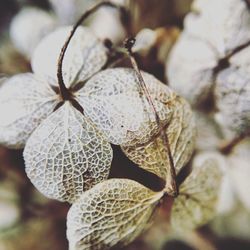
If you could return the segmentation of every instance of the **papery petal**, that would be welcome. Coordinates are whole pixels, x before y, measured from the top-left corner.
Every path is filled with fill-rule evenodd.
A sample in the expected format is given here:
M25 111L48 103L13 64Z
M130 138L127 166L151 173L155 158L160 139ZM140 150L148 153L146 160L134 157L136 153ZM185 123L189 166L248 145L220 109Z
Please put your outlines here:
M131 145L140 142L142 143L148 141L151 136L159 131L159 129L155 121L155 115L144 94L140 91L138 80L134 70L126 68L117 68L105 70L100 72L90 79L82 89L75 94L77 99L84 109L85 113L102 132L111 143L120 145L121 144ZM143 72L142 73L144 80L149 90L153 102L161 120L165 122L170 119L170 112L168 107L163 104L168 103L175 99L175 94L166 86L150 74Z
M219 73L217 79L217 83L215 87L215 91L217 111L215 118L222 128L224 128L226 137L232 137L231 134L237 135L248 132L250 128L250 78L249 73L242 68L238 68L234 66L232 66L224 70Z
M41 121L47 117L53 110L59 100L55 92L40 79L29 73L15 75L1 84L0 89L0 143L11 148L21 148L25 146L26 141L35 128L39 125Z
M197 157L194 162L192 171L185 181L181 184L179 192L180 192L179 196L175 200L171 212L171 223L173 227L176 231L185 231L192 230L200 226L205 224L209 221L216 215L217 209L217 204L219 197L222 178L223 173L220 167L221 160L216 157L208 155L208 158L205 154Z
M112 150L110 144L104 140L102 136L98 133L89 120L67 102L47 118L34 132L28 141L24 151L24 156L26 168L26 172L31 181L39 191L48 197L64 201L74 202L82 193L103 180L107 179L109 173L112 157Z
M171 118L168 124L165 125L164 132L168 138L170 149L173 159L175 167L176 173L177 173L186 165L190 158L192 154L194 147L195 127L194 118L191 111L190 107L186 101L181 98L177 98L170 107L171 111ZM166 180L166 178L170 170L170 162L168 156L168 152L164 141L163 140L161 133L154 136L146 143L133 146L123 146L122 149L128 158L137 164L144 169L153 173L157 175Z
M170 54L167 64L167 76L169 80L169 85L179 94L184 97L193 105L197 105L206 99L210 91L213 84L213 70L217 65L217 58L216 54L210 46L201 40L195 38L184 32L180 37Z
M163 195L162 192L156 193L150 190L138 183L134 181L126 179L110 179L110 180L100 183L90 190L84 193L72 206L69 211L67 219L67 237L69 241L69 249L74 250L101 249L99 250L110 249L113 245L123 246L128 244L132 241L143 231L150 220L158 202Z
M189 34L207 42L211 44L218 52L223 58L226 54L230 51L250 41L250 33L249 29L250 21L250 15L248 7L246 1L232 0L204 0L197 0L192 4L197 14L190 14L186 16L185 23L185 29Z
M100 40L99 41L89 29L85 27L78 27L76 32L70 42L65 54L62 68L65 85L68 87L72 86L81 81L83 81L90 77L101 69L106 62L107 58L106 49ZM58 86L57 75L58 60L62 48L70 34L72 27L70 26L59 28L55 31L43 39L34 52L32 59L32 68L35 73L44 77L51 85Z

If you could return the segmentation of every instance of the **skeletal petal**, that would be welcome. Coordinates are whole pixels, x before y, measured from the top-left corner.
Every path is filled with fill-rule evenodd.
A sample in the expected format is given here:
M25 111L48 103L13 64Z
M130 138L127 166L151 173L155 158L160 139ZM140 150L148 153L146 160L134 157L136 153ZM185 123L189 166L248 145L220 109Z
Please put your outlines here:
M47 118L34 132L29 139L24 151L24 156L26 168L26 172L31 181L41 193L49 197L63 201L73 202L77 198L84 192L96 184L106 179L108 176L112 158L112 150L109 143L103 140L102 136L98 133L88 119L82 115L79 111L72 107L71 104L66 102L65 104Z
M79 26L69 45L67 50L66 50L62 68L65 85L69 87L92 76L95 73L99 71L106 62L107 58L106 49L102 43L94 35L88 28ZM45 37L37 47L32 58L32 68L35 73L44 76L51 85L58 86L57 79L57 68L59 55L64 44L69 36L72 29L71 25L66 27L58 28L57 30Z
M163 194L162 192L156 193L146 188L140 184L134 181L126 179L110 179L110 180L100 183L90 190L84 193L72 206L69 211L67 219L67 237L69 241L69 250L83 250L94 249L99 250L109 249L115 245L120 247L126 245L135 239L143 230L151 218L156 206Z
M58 102L57 97L54 91L40 79L29 73L16 75L10 78L1 84L0 89L0 143L11 148L21 148L25 146L26 141L35 128L39 125L41 121L47 117L53 110Z
M170 106L171 115L169 123L165 124L164 132L168 138L170 149L173 159L175 167L177 173L184 167L189 160L192 154L194 146L195 129L194 118L191 111L190 107L186 101L181 98L177 98ZM170 164L168 155L165 143L162 137L161 133L157 134L159 135L154 136L146 143L140 145L130 146L123 146L122 149L128 158L143 168L165 179L170 170Z
M101 71L93 77L92 77L80 91L76 93L77 98L83 107L86 114L101 131L111 143L120 145L121 144L131 145L140 142L142 143L148 141L151 136L159 130L155 121L155 115L145 96L141 91L138 85L139 84L135 73L133 69L118 68ZM146 83L152 98L153 102L162 122L170 119L170 111L168 107L165 103L170 103L175 99L175 94L158 80L151 75L143 72L143 77Z
M175 230L180 231L192 230L204 224L205 224L215 216L217 211L217 204L219 196L222 177L222 172L220 168L221 160L216 157L208 155L208 158L205 154L197 157L194 162L192 172L180 186L180 192L179 196L175 200L172 208L171 215L171 224Z

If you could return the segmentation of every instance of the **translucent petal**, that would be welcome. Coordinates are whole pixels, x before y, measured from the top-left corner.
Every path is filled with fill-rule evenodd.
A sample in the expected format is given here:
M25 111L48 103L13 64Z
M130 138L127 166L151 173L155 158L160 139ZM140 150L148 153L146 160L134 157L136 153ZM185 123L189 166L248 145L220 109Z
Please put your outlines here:
M246 1L232 0L204 0L198 0L194 2L194 8L198 14L190 14L186 17L185 22L185 29L189 34L197 37L211 44L218 52L221 56L225 56L228 52L249 41L250 41L250 33L249 29L250 21L250 15L248 7Z
M178 98L170 105L171 113L171 120L165 126L165 132L168 138L171 152L176 170L177 173L184 167L189 160L192 154L194 146L195 129L194 118L191 111L190 107L186 101L182 98ZM128 158L143 168L165 179L170 168L170 165L166 147L162 138L160 132L158 135L151 138L149 142L139 145L132 146L128 147L123 146L122 149Z
M56 94L50 87L30 73L20 74L12 77L5 81L0 87L0 143L11 148L21 148L25 146L26 141L35 128L39 125L41 121L47 117L53 110L58 102Z
M205 100L210 92L213 83L213 68L217 66L217 58L216 54L210 46L204 42L191 36L185 32L183 32L170 54L167 64L167 76L169 80L169 85L179 94L187 99L191 104L196 105Z
M69 211L67 219L67 235L69 242L69 250L81 250L94 249L98 250L109 249L115 245L122 246L126 245L135 239L143 230L149 221L154 211L156 206L163 194L164 193L155 193L135 181L124 179L111 179L99 184L90 190L84 193L72 206Z
M232 66L220 72L217 78L217 83L215 87L215 92L217 103L217 113L215 117L217 121L225 130L225 135L232 133L240 134L249 131L250 127L250 78L249 73L242 68L238 68L234 66Z
M78 27L78 28L70 43L68 48L66 51L63 63L63 74L65 85L68 87L73 85L80 81L84 81L95 73L99 71L106 62L107 58L106 49L102 43L96 38L88 28L84 27ZM72 29L72 27L68 26L66 27L58 28L58 29L43 39L34 52L32 59L32 68L35 73L44 76L51 85L58 86L57 81L57 64L60 52Z
M36 187L41 192L48 197L64 201L72 202L84 192L96 184L106 179L108 176L112 158L112 150L110 144L103 140L102 136L98 134L94 127L87 118L82 115L79 111L72 107L70 103L67 102L51 115L37 128L28 141L24 151L24 156L27 174L31 181Z
M175 200L172 208L171 215L171 223L174 229L178 231L183 231L192 230L204 224L205 224L215 216L217 208L217 203L219 196L221 184L222 176L222 172L220 168L220 161L213 157L197 157L194 162L192 172L180 186L180 192L179 196Z
M38 8L30 7L26 7L28 8L24 8L16 15L11 23L10 30L10 36L13 43L18 50L29 58L31 57L32 53L37 45L44 36L53 30L56 26L56 20L55 16L49 13Z
M157 133L158 129L152 109L149 105L144 94L140 91L137 78L133 69L121 68L115 68L102 71L97 74L89 80L86 84L76 95L76 97L83 107L86 114L102 132L107 137L108 141L114 144L134 144L138 142L146 142L153 134ZM148 88L157 111L162 121L169 120L169 109L164 103L171 103L175 96L175 95L168 87L164 86L161 82L151 75L144 72L142 72L143 76Z

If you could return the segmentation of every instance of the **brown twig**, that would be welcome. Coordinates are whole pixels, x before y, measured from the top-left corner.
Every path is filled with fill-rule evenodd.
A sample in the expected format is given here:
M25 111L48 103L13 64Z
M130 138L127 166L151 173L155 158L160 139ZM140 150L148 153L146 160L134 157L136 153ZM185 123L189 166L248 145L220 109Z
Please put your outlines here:
M177 196L178 194L178 188L176 184L176 175L173 158L172 155L170 148L168 137L167 135L162 128L161 124L160 123L160 119L153 102L150 95L137 63L133 54L132 49L132 48L135 43L135 38L130 38L125 41L124 45L127 50L131 63L136 73L136 75L139 81L139 85L141 89L145 94L148 102L150 105L155 116L155 118L157 125L161 130L161 136L168 155L169 160L170 164L170 171L168 176L167 177L166 188L165 188L167 193L172 196Z
M243 133L238 136L234 138L230 141L221 145L219 148L220 152L224 154L225 155L226 155L230 154L235 146L239 143L245 138L246 138L247 134L250 134L248 133Z

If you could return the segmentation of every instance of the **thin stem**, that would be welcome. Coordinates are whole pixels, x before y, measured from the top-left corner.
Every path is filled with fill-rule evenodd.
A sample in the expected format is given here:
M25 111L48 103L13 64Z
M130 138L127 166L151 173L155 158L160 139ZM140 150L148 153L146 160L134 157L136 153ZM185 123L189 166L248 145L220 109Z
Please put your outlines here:
M245 139L248 134L250 134L248 131L247 133L243 133L238 136L234 138L230 141L220 147L219 148L220 152L224 154L225 155L229 155L232 151L235 146L243 140Z
M148 102L150 105L155 116L155 118L157 125L161 130L161 136L168 155L169 160L170 164L170 169L169 176L167 176L167 180L165 189L168 194L172 196L177 196L178 194L178 189L176 183L176 175L173 158L172 155L170 148L168 137L164 130L163 129L160 123L160 119L154 104L152 100L149 92L142 75L134 56L132 52L132 48L135 43L135 38L130 38L125 41L125 48L126 48L130 58L131 63L136 73L137 77L139 81L139 85L141 89L145 94Z
M70 92L65 85L62 72L62 67L65 54L71 40L75 33L77 29L81 24L81 23L102 6L108 6L114 8L123 8L120 6L118 6L108 1L104 1L94 6L85 12L79 19L75 25L74 25L70 34L61 50L60 55L58 60L57 73L57 77L60 90L60 93L64 101L65 100L69 100L71 96Z

